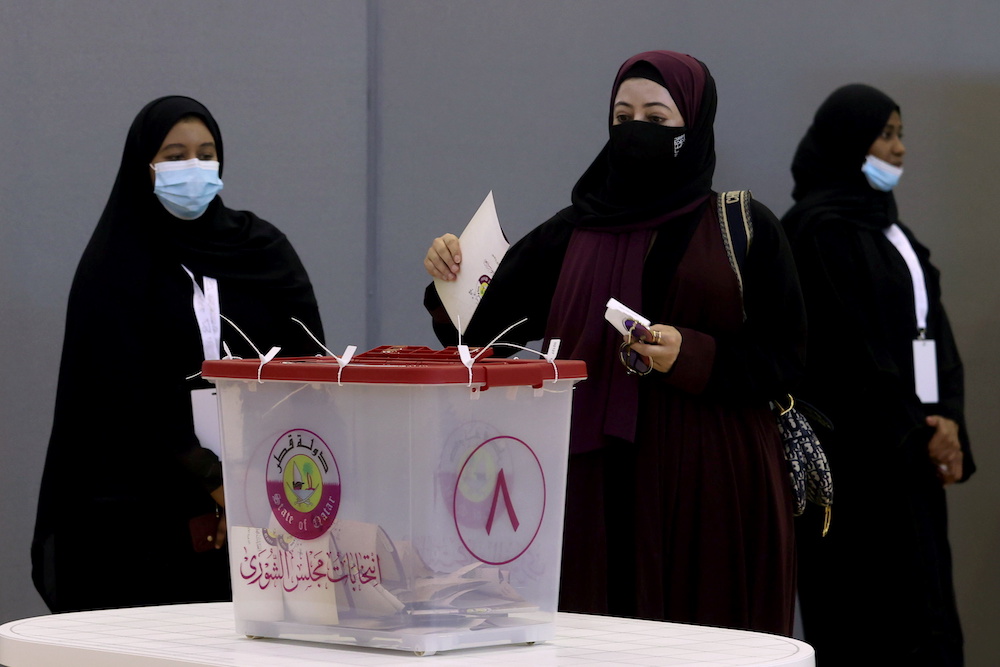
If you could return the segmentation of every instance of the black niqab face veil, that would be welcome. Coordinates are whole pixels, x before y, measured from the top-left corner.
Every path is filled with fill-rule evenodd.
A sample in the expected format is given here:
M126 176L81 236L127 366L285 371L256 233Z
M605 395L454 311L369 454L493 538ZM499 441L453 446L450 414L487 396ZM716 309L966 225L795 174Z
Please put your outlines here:
M638 223L684 211L693 203L700 203L709 194L715 167L714 125L717 103L715 83L706 66L692 56L668 51L650 51L634 55L621 66L614 81L609 106L609 129L612 137L574 188L572 198L574 208L581 218L581 224L596 227L613 227ZM668 128L635 121L616 126L612 125L614 102L622 82L633 77L646 78L664 86L674 100L685 121L683 145L675 152L674 136L679 128ZM643 156L646 162L659 162L662 169L650 169L643 174L625 173L617 144L635 140L649 148L659 146L659 156Z

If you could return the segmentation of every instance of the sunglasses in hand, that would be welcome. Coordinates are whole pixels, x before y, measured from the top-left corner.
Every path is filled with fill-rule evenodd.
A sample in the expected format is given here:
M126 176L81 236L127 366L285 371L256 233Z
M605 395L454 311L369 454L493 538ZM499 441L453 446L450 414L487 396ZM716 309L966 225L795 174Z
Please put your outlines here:
M652 363L648 356L642 355L633 349L632 345L638 342L649 344L660 344L660 332L650 330L642 324L632 319L626 319L622 322L628 333L628 337L621 345L619 349L619 359L629 374L644 376L652 371Z

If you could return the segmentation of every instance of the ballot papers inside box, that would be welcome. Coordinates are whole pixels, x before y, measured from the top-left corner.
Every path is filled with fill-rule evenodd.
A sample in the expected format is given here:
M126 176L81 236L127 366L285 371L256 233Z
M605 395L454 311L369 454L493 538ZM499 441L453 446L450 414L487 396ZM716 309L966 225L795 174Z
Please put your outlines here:
M582 362L490 359L487 351L469 369L454 350L394 347L369 351L342 368L332 359L276 359L261 367L258 361L228 360L206 362L203 374L218 385L234 602L238 630L249 635L383 647L427 653L461 647L540 641L554 636L572 387L585 373Z

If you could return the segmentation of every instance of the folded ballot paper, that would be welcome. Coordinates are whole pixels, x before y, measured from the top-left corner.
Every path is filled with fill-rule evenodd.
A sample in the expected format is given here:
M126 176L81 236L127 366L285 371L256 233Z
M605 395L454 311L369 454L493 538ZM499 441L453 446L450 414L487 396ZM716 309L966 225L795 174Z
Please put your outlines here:
M463 335L509 246L500 225L491 191L459 237L461 248L461 268L455 281L433 280L440 298L457 330Z

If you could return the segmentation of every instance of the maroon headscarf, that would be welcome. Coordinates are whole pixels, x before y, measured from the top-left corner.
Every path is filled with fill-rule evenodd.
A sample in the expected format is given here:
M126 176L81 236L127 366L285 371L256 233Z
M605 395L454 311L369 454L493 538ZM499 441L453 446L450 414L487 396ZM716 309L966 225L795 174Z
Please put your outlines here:
M571 443L573 452L589 451L607 445L606 435L632 442L635 432L640 378L627 375L617 358L621 337L604 319L605 304L611 296L637 310L641 309L643 264L655 233L670 233L671 221L686 219L710 197L715 161L713 126L717 101L714 81L705 66L691 56L667 51L638 53L623 64L615 77L610 104L612 110L621 82L633 77L647 78L667 88L686 122L684 142L678 153L662 155L663 170L647 182L622 179L616 179L625 166L615 152L615 143L674 130L635 121L612 127L609 109L610 140L573 189L572 208L565 214L576 227L570 239L550 311L546 336L563 340L559 356L587 361L588 380L576 388Z
M621 66L615 78L609 102L608 121L611 137L600 153L573 189L572 202L579 226L601 228L657 225L700 204L709 193L715 168L714 125L717 103L715 84L705 65L691 56L667 51L651 51L635 55ZM613 126L613 108L621 83L632 77L646 78L666 87L686 122L685 143L677 157L664 156L673 177L668 181L646 183L647 190L632 198L616 190L615 169L612 150L619 134L630 132L631 128L652 129L636 122Z

